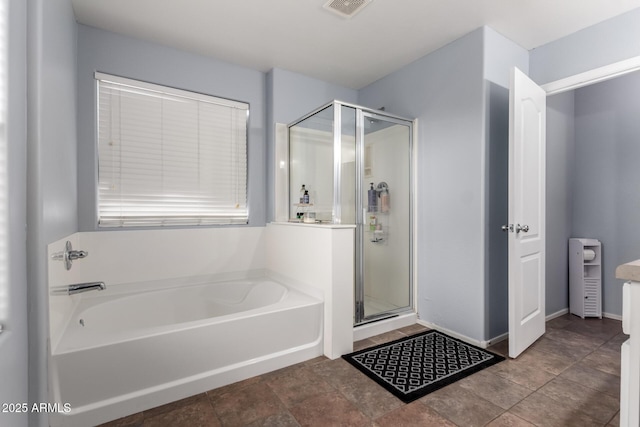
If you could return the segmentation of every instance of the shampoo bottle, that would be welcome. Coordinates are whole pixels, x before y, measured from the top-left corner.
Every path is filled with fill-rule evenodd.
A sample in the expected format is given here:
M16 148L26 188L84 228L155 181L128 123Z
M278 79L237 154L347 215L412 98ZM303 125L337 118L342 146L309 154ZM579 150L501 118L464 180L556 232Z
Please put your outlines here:
M306 191L305 184L302 184L302 186L299 193L299 203L304 203L304 195Z
M371 212L376 212L377 210L377 192L375 188L374 190L374 183L370 183L370 188L368 191L368 211Z
M390 204L389 193L387 188L383 188L383 189L380 194L380 208L381 212L385 213L389 212L390 208Z

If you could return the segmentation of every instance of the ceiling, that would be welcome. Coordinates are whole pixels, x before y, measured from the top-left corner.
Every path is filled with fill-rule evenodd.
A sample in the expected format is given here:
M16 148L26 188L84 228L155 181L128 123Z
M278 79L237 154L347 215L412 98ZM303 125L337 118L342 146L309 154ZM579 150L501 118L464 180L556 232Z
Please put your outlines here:
M324 9L325 0L71 0L77 21L84 24L151 41L262 71L278 67L353 89L359 89L464 35L483 25L487 25L526 49L532 49L640 6L639 0L374 0L353 17L343 18Z

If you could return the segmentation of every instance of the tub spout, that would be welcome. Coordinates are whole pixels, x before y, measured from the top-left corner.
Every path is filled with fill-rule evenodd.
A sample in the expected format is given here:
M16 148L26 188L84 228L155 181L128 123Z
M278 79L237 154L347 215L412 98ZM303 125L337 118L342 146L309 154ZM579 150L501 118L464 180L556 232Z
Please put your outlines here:
M95 290L106 290L106 285L102 282L90 282L86 283L73 284L67 286L68 291L68 295L71 295L84 292Z

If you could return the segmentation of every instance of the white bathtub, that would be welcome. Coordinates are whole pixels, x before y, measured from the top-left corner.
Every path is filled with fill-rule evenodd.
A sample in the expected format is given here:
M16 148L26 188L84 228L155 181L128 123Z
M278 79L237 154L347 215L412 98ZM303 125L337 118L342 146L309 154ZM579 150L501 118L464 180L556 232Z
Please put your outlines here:
M51 426L84 426L98 424L318 356L322 354L322 301L269 279L256 279L182 286L152 291L131 291L136 285L127 285L127 293L93 292L83 294L50 358L52 400L56 403L71 405L71 412L52 414Z

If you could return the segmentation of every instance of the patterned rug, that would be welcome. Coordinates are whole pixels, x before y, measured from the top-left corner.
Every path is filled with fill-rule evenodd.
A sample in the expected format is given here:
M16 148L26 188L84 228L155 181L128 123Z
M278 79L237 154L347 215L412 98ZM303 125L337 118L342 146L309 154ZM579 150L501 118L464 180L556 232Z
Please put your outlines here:
M471 345L434 330L429 331L359 351L343 356L344 359L404 402L408 403L436 390L506 359L501 356Z

